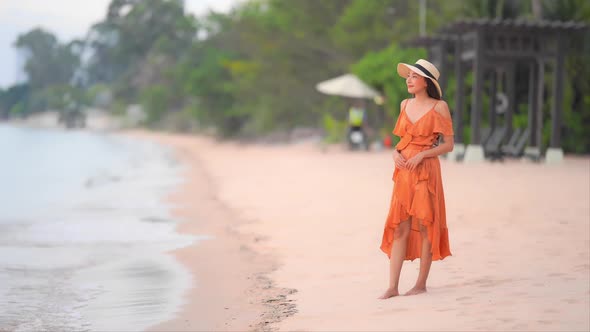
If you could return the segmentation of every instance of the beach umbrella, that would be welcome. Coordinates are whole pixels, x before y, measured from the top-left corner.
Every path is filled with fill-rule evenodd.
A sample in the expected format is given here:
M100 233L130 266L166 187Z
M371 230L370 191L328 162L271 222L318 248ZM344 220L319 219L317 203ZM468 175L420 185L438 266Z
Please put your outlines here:
M365 83L356 76L352 74L346 74L341 76L337 77L321 82L316 85L316 89L320 92L330 95L334 95L353 98L374 98L379 97L379 93Z

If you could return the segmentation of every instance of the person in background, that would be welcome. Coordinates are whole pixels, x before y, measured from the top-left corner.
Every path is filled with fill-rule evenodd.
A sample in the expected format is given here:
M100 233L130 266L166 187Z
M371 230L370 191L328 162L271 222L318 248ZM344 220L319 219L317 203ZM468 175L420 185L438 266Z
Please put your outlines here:
M361 101L355 101L349 110L348 117L348 132L347 136L350 148L361 147L368 148L368 141L365 128L366 116L366 112Z

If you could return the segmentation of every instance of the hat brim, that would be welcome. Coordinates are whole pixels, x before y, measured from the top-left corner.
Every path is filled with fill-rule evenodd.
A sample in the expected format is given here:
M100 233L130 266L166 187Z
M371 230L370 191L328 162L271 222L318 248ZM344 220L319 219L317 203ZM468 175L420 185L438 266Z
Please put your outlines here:
M434 83L441 97L443 96L442 91L440 86L437 80L433 79L424 73L423 71L416 67L405 63L398 63L397 67L397 71L399 75L403 78L407 78L410 72L414 72L423 77L424 77Z

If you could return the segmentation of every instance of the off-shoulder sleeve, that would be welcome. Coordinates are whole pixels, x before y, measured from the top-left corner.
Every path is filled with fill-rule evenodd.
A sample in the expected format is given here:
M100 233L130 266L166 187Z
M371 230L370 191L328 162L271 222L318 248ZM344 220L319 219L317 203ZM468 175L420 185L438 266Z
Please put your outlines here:
M402 114L408 101L407 102L407 99L402 102L404 103L397 118L396 124L392 132L395 135L399 137L403 137L406 132L404 124L403 126Z
M448 118L442 115L436 111L433 111L436 113L434 126L434 130L433 130L435 133L439 133L445 136L450 136L454 135L452 120L451 118Z
M405 126L403 126L401 118L402 118L402 114L400 111L399 117L398 115L397 121L392 133L397 136L400 137L404 136L405 134Z

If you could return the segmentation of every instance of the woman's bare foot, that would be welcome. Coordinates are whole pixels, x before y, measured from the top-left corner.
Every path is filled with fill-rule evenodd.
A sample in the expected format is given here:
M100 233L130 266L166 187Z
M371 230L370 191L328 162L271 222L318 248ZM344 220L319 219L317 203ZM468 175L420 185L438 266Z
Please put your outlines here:
M399 291L396 289L388 288L385 293L377 299L386 299L397 296L399 295Z
M427 292L427 291L426 287L418 286L414 286L413 288L404 294L404 296L416 295L419 294Z

